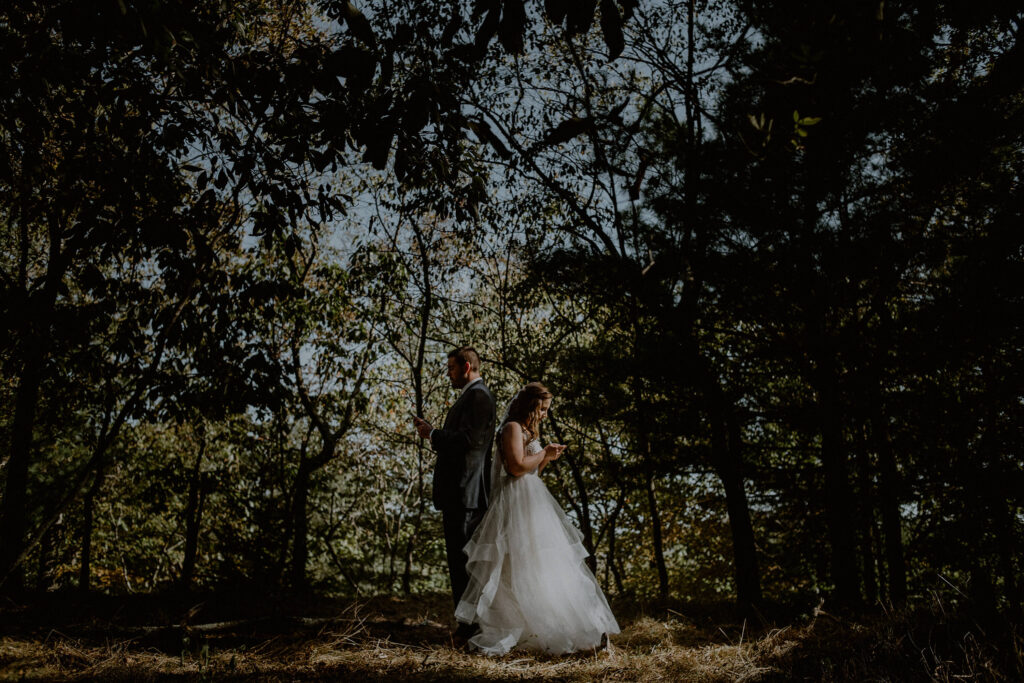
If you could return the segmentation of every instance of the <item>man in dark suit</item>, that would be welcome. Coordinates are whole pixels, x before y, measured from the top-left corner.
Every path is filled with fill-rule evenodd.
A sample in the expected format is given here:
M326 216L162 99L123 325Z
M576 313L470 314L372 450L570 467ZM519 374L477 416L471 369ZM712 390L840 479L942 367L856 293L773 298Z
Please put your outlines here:
M436 454L433 482L433 506L442 512L444 532L453 599L456 606L468 584L467 559L463 549L483 517L488 504L490 463L496 418L494 397L481 379L479 355L472 347L464 346L452 350L447 356L447 373L453 387L461 390L460 396L448 412L442 427L436 429L423 419L415 416L414 421L419 436L429 439ZM467 639L475 631L475 625L460 623L455 635Z

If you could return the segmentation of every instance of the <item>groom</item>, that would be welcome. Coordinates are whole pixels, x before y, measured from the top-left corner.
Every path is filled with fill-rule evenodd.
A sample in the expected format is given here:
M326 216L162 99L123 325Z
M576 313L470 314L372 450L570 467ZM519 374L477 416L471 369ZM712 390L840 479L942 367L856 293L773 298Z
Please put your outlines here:
M494 398L480 376L480 358L473 347L462 346L449 352L447 358L447 374L453 387L461 390L460 396L448 412L441 428L434 428L422 418L414 417L414 423L419 436L429 440L437 456L433 478L433 505L442 513L448 565L454 602L457 607L469 580L466 565L467 557L463 550L485 513L489 494L489 468L496 419ZM476 629L474 625L460 623L455 634L462 639L470 637Z

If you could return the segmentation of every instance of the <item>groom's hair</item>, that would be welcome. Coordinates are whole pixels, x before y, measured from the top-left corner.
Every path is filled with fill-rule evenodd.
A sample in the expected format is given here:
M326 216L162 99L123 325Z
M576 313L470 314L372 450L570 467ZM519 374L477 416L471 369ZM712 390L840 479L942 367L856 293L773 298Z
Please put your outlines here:
M454 358L457 363L461 366L469 362L471 371L478 372L480 368L480 359L478 354L474 348L470 346L462 346L452 349L447 355L448 358Z

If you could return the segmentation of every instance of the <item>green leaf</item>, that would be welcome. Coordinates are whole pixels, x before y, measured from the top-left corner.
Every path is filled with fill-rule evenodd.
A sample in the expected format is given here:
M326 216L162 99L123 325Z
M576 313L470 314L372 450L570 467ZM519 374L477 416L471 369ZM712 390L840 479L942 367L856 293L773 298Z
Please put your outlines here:
M490 126L484 120L469 120L466 124L469 129L482 141L489 143L503 160L510 158L512 154L500 139L494 133Z
M354 35L367 45L372 47L376 47L377 43L376 37L369 22L363 13L359 10L350 2L345 2L343 6L343 14L350 31Z
M486 13L474 41L474 45L481 55L485 52L490 41L498 31L500 24L500 6L496 1L492 0L490 9Z
M594 124L592 119L586 118L573 117L562 122L547 133L541 142L541 146L550 146L566 142L590 130Z
M605 43L609 51L609 59L614 59L622 53L625 44L622 28L623 21L614 0L600 0L600 23L604 37Z
M523 0L505 0L499 27L499 40L506 51L512 54L521 54L524 44L524 35L527 19Z
M545 12L551 23L557 26L564 22L569 10L569 4L568 0L545 0Z
M572 3L567 16L567 26L570 33L575 35L584 34L588 31L593 22L596 7L594 0L578 0Z

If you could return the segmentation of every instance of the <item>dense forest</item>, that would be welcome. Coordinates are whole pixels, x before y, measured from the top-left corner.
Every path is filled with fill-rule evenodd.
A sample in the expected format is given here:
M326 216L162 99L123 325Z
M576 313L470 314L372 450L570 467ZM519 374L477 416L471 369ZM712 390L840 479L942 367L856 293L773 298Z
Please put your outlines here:
M455 345L475 345L501 409L527 381L542 381L556 394L545 436L569 447L543 478L582 532L598 582L613 599L724 601L746 615L769 615L774 604L820 604L838 612L920 605L940 593L988 624L1019 624L1024 602L1024 61L1020 7L995 0L764 3L758 0L478 0L451 3L317 0L126 0L89 2L13 0L0 9L0 362L0 592L14 597L76 591L118 595L227 590L361 597L425 595L448 590L440 518L430 505L433 453L412 428L410 412L439 420L457 395L445 380L445 354Z

